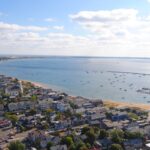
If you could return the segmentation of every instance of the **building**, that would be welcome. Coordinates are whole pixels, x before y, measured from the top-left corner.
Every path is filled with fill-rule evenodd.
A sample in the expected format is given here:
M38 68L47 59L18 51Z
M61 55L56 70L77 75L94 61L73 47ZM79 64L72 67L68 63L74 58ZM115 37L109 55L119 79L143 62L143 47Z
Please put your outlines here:
M5 90L5 94L9 95L10 96L17 96L21 93L21 89L19 85L15 85L11 86L8 86Z

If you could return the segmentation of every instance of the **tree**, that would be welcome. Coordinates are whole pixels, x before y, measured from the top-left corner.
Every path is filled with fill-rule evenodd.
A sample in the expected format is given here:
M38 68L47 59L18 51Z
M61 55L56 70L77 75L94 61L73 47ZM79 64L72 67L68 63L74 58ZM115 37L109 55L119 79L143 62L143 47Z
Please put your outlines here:
M37 96L36 95L32 95L31 98L32 101L36 101L37 100Z
M108 132L104 129L100 129L99 139L100 137L100 139L104 139L104 138L108 137Z
M36 114L36 110L35 109L31 109L29 112L30 115L35 115Z
M53 145L53 143L52 142L48 142L47 145L47 150L51 150L50 149Z
M80 148L82 148L86 146L83 142L84 141L79 140L79 141L76 145L76 150L80 150Z
M72 137L68 136L64 138L63 138L61 142L62 144L66 144L68 147L72 145L73 143L74 145L73 139L72 141Z
M94 133L97 135L95 136L99 136L100 132L100 129L97 127L93 127Z
M76 147L74 143L70 145L69 150L76 150Z
M25 145L19 141L15 141L11 142L8 146L8 149L11 150L25 150Z
M96 136L93 129L91 129L86 133L87 139L87 141L92 145L93 145L96 139Z
M15 125L18 120L18 119L17 115L13 114L12 115L10 114L11 115L7 114L6 113L5 117L10 120L11 120L12 124Z
M136 114L132 112L130 112L129 114L128 112L128 117L129 115L130 119L134 120L138 120L139 118L140 117Z
M90 129L90 127L83 127L81 131L82 134L86 134Z
M81 146L79 150L90 150L85 146L87 145L83 145L82 148Z
M110 148L110 150L123 150L122 146L119 144L112 144Z
M139 132L133 132L125 131L125 133L124 134L126 139L130 139L139 138L143 138L143 135Z
M77 105L70 101L69 103L72 109L77 109L79 107Z
M124 132L121 130L115 129L109 134L111 134L111 138L113 142L118 143L122 143L124 136Z

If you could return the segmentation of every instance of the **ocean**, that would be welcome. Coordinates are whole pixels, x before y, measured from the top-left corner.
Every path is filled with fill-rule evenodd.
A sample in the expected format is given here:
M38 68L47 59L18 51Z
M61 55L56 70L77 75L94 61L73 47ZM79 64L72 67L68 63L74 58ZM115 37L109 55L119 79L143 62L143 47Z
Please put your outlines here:
M106 58L76 57L47 57L43 58L38 58L18 59L3 61L0 62L0 73L5 75L15 77L19 79L32 81L42 83L48 85L50 88L68 93L68 94L78 96L82 96L87 98L91 98L111 100L125 102L142 103L146 103L150 102L150 59L138 58Z

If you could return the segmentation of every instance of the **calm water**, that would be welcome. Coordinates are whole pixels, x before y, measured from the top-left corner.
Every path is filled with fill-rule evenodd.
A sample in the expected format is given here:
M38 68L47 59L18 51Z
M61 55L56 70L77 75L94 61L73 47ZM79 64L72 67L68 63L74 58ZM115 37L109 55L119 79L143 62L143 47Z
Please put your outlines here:
M146 94L137 93L137 90L143 88L143 87L150 88L150 59L138 59L100 58L80 58L53 57L49 58L41 58L13 60L5 61L0 63L0 74L4 74L4 75L16 77L20 79L30 80L47 84L54 89L66 92L72 95L78 95L90 98L95 98L110 99L118 101L132 102L145 103L150 100L150 95Z

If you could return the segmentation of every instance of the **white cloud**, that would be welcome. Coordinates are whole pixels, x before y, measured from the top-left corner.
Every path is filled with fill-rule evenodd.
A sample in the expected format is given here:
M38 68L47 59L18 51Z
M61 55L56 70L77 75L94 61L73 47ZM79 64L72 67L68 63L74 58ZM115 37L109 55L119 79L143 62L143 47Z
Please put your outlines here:
M22 30L39 31L44 31L49 29L46 27L32 26L23 26L15 24L10 24L2 22L0 22L0 29L1 31L8 30L15 30L13 31Z
M127 55L131 53L135 55L144 54L142 55L148 54L150 57L150 44L148 40L149 38L150 40L150 21L149 16L143 17L139 16L139 14L137 10L133 9L114 9L116 10L106 11L82 11L76 14L70 15L71 19L76 22L92 34L92 37L96 36L97 41L98 39L101 45L103 42L103 45L108 44L111 48L112 46L112 51L115 51L119 53L121 51L126 47L126 53ZM118 47L119 45L119 50L114 50L116 46Z
M47 18L43 20L47 22L52 22L57 21L53 18Z
M62 31L64 30L64 26L53 26L53 29L57 30Z
M149 43L150 35L150 17L148 16L141 17L138 11L134 9L114 9L116 10L98 11L82 11L72 15L70 15L71 19L76 23L79 24L80 31L81 33L82 29L87 31L86 34L78 36L70 33L61 32L55 33L52 32L48 33L48 31L43 33L39 32L47 29L46 27L30 26L21 26L16 24L0 23L0 53L7 51L8 53L27 54L33 54L66 55L76 55L99 56L137 56L150 57L150 41ZM64 28L60 26L55 26L55 29L60 31Z

